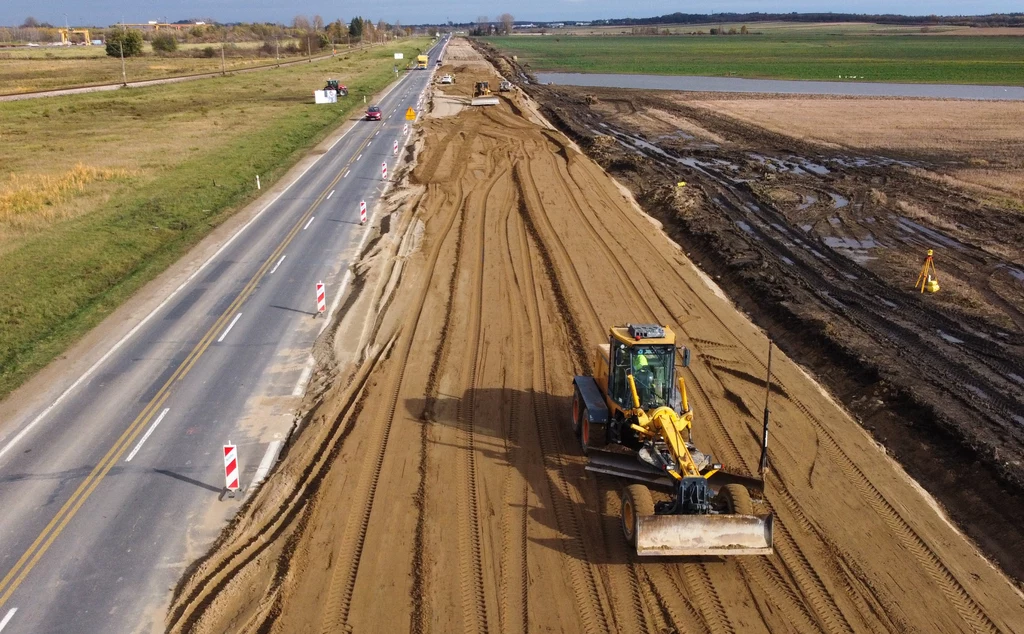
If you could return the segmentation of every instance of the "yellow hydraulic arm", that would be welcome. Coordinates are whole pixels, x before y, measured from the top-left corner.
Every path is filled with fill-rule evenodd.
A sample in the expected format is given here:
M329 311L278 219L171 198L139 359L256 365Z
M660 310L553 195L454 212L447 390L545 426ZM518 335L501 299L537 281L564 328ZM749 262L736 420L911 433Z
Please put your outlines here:
M677 468L667 472L677 480L687 477L710 477L719 469L712 469L702 475L690 455L683 433L691 427L693 414L689 408L684 379L679 376L679 384L684 414L678 417L672 408L665 406L657 408L649 415L642 409L636 387L632 373L627 377L635 410L629 413L637 418L637 422L630 426L644 437L652 438L660 436L668 446Z

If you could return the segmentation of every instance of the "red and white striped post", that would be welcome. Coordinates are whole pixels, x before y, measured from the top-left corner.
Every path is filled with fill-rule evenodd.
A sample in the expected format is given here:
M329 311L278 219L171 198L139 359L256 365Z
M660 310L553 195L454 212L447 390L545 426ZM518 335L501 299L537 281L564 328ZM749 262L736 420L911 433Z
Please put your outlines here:
M326 309L325 290L324 283L320 280L316 285L317 307L317 314L321 314L325 313Z
M382 162L382 180L387 180L388 176L388 172L386 162Z
M408 124L404 124L403 127L403 134L406 134L408 131Z
M397 156L398 154L398 150L399 146L397 140L395 140L393 144L393 154Z
M230 443L223 446L224 463L225 467L226 491L233 492L239 490L238 462L237 455L237 447Z
M360 201L360 224L365 224L367 217L367 209L365 201Z

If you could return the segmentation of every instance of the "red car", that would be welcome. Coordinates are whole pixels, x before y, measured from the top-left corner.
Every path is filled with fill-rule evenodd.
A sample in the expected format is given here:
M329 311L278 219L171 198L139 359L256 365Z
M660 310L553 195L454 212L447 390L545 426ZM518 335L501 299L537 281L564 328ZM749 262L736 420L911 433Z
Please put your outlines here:
M366 112L366 120L381 121L382 119L382 112L378 106L371 106Z

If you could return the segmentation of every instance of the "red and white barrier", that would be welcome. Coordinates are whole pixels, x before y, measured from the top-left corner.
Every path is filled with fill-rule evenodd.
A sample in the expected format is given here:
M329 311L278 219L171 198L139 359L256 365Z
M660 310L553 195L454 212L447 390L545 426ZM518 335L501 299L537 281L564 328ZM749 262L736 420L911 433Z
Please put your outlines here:
M403 127L403 134L406 134L408 131L408 124L404 124Z
M382 162L382 180L387 180L388 176L388 172L386 162Z
M325 289L324 284L321 280L316 284L317 306L317 310L318 314L323 314L326 310Z
M236 445L228 444L223 446L226 484L227 491L236 491L240 488L239 483L237 449Z
M367 209L365 201L360 201L360 224L365 224L367 217Z
M399 147L398 145L398 141L396 139L393 144L393 154L397 156Z

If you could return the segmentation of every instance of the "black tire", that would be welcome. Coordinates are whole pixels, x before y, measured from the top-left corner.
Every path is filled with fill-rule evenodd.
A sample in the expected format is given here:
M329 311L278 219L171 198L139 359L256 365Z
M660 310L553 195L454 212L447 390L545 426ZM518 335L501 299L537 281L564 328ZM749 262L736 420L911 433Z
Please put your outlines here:
M654 515L654 502L649 489L641 484L632 484L625 487L623 491L621 504L620 517L623 534L627 542L635 549L637 544L636 538L637 518L641 516L647 516Z
M579 439L581 432L581 427L582 417L585 412L581 395L578 387L574 387L574 391L572 403L572 429L575 436Z
M718 494L723 498L726 512L730 514L747 515L753 515L753 505L748 491L742 484L730 484L722 487Z

